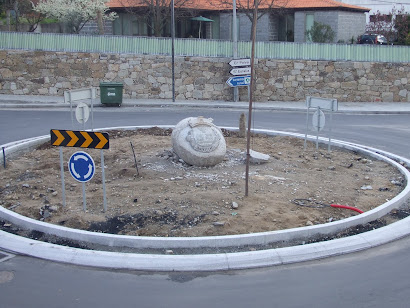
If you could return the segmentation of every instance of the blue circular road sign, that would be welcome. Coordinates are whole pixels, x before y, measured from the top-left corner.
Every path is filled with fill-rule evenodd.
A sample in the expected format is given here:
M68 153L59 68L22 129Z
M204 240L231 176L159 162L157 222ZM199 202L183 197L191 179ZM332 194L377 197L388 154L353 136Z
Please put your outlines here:
M68 165L69 170L74 179L80 182L87 182L93 178L95 171L95 165L93 160L91 156L85 152L79 151L71 155Z

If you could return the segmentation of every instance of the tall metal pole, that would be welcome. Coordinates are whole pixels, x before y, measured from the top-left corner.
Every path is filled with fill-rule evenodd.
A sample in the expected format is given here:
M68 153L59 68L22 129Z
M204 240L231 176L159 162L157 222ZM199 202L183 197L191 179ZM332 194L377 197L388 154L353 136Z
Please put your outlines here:
M174 4L174 0L171 0L171 31L172 51L172 102L175 102L175 50L174 46L175 34L175 23Z
M232 25L233 31L232 35L233 45L233 55L234 59L237 59L238 57L237 50L238 50L237 23L236 4L236 0L233 0L233 16ZM234 102L238 102L239 100L239 91L238 87L233 87L233 90Z
M256 29L257 20L258 2L260 0L254 0L253 24L252 27L252 40L251 63L251 79L249 93L249 104L248 119L247 142L246 170L245 182L245 196L248 196L249 176L249 172L250 150L251 128L252 122L252 102L254 82L254 65L255 51Z

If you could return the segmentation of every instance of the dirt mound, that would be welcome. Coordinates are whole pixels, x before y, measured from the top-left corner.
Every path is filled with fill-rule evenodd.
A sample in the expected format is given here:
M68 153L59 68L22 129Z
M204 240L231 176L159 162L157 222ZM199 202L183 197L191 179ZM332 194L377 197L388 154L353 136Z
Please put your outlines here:
M359 214L353 211L326 206L321 208L299 206L291 201L295 199L308 199L326 204L339 204L353 206L365 211L375 208L398 194L403 188L403 177L396 169L384 162L371 159L354 152L336 149L329 153L324 149L316 150L315 145L309 143L305 151L302 140L291 137L256 135L251 138L252 150L271 155L270 162L263 164L250 166L249 196L244 198L246 139L238 137L235 132L224 131L227 144L227 154L225 160L216 166L207 168L190 166L179 160L172 151L170 136L173 131L156 128L124 131L110 131L110 149L104 151L108 209L104 214L100 154L99 150L89 149L83 150L92 156L97 166L94 178L86 184L87 212L83 211L82 184L77 182L66 171L65 176L67 203L66 208L62 206L59 154L58 149L47 144L8 162L7 169L0 171L0 205L23 215L55 224L92 231L119 234L154 236L199 236L237 234L278 230L330 222ZM63 148L65 162L78 148ZM134 147L137 163L136 167L131 142Z

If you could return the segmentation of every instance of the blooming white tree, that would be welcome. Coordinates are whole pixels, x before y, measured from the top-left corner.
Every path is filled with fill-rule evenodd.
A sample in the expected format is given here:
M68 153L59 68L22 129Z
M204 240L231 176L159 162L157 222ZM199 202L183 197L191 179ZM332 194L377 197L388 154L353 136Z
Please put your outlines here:
M55 18L62 22L66 23L73 33L79 33L86 23L90 21L97 20L97 18L101 18L104 20L113 20L119 16L114 12L107 12L109 8L106 5L107 0L40 0L37 4L33 4L34 11L45 15L50 18Z

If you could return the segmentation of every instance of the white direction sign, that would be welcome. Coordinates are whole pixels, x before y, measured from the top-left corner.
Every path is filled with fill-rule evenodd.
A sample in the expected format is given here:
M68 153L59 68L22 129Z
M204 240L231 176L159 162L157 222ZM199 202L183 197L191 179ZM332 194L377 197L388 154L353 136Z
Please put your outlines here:
M241 68L235 68L230 71L230 75L231 74L236 76L237 75L246 75L251 74L251 67L245 67Z
M325 115L322 110L319 109L313 114L312 119L312 124L316 131L320 131L324 128L325 124Z
M234 59L229 62L229 66L230 65L233 67L243 66L247 66L251 65L251 61L248 57L247 59Z
M76 109L75 113L77 121L81 124L83 124L88 121L90 112L89 109L88 105L85 103L80 102L77 106Z

